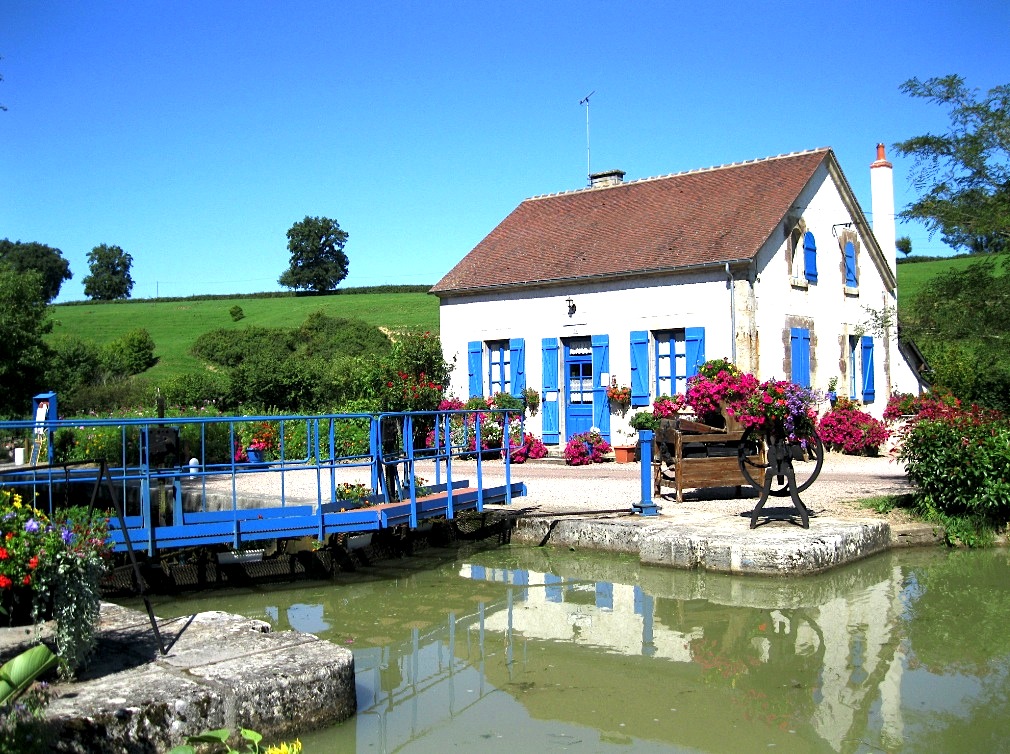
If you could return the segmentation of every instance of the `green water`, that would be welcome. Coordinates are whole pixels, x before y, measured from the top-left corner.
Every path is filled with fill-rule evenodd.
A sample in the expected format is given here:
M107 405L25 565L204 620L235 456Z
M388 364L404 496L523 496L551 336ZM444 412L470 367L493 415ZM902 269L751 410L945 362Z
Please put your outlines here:
M782 580L728 576L643 567L634 559L540 548L506 547L492 550L436 551L343 575L333 581L156 601L156 611L166 618L213 608L267 620L278 630L295 629L316 634L354 650L358 703L357 717L332 729L302 734L306 752L770 752L1010 752L1010 555L1005 551L974 552L918 551L883 555L821 576Z

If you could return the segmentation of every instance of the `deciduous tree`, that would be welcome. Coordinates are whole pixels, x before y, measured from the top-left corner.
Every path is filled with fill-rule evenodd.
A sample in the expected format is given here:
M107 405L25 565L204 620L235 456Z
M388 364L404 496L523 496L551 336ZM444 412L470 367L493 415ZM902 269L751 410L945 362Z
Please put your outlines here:
M62 255L61 250L36 242L13 242L4 238L0 243L0 259L8 263L16 270L21 272L32 270L39 272L42 278L43 294L47 303L58 297L63 281L72 279L69 263Z
M134 283L130 274L133 258L118 246L101 244L88 253L88 260L91 274L83 279L85 295L94 300L105 300L128 299Z
M935 103L948 110L950 122L947 133L917 136L894 145L901 155L914 157L912 185L923 194L900 213L903 218L923 221L932 234L939 230L947 243L970 250L1003 251L1010 242L1010 85L997 86L980 96L978 90L968 87L960 75L949 75L920 81L917 77L910 79L900 86L903 93Z
M10 265L0 263L0 374L0 417L24 418L31 413L31 397L43 387L42 382L50 352L43 337L51 330L52 324L48 317L48 307L41 274L35 271L19 272Z
M301 221L296 223L287 231L288 249L291 255L290 267L279 277L279 283L284 287L322 292L334 289L348 274L349 261L343 249L348 237L336 221L328 218L307 216Z

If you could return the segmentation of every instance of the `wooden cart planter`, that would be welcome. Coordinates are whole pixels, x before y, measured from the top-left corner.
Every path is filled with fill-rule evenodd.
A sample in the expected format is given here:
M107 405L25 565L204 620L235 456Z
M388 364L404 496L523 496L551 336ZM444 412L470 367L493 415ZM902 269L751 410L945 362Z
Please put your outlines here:
M662 419L655 435L654 458L654 494L660 495L663 487L675 488L677 503L683 502L683 489L688 488L736 486L738 496L743 485L750 484L741 471L739 451L744 435L744 427L731 418L724 416L726 427L718 427L685 419ZM755 466L765 464L763 448L756 455L747 456Z

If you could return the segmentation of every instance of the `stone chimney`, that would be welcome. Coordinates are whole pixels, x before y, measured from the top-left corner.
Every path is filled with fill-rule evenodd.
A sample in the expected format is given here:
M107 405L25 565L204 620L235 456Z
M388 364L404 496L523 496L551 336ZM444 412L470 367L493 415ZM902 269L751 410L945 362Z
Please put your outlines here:
M625 171L617 170L611 170L607 171L590 174L590 188L598 188L607 187L621 184L625 175Z
M893 166L886 158L884 143L878 143L877 148L877 158L871 165L871 197L872 229L880 247L892 270L896 274L896 226L893 181Z

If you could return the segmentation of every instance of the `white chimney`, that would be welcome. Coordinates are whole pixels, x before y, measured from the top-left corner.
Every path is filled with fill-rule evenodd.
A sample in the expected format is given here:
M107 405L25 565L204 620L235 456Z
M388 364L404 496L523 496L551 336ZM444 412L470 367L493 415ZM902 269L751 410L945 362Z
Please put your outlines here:
M886 158L884 143L878 143L877 148L877 158L871 165L871 197L872 229L885 258L895 274L897 257L896 242L896 228L893 181L893 166Z

